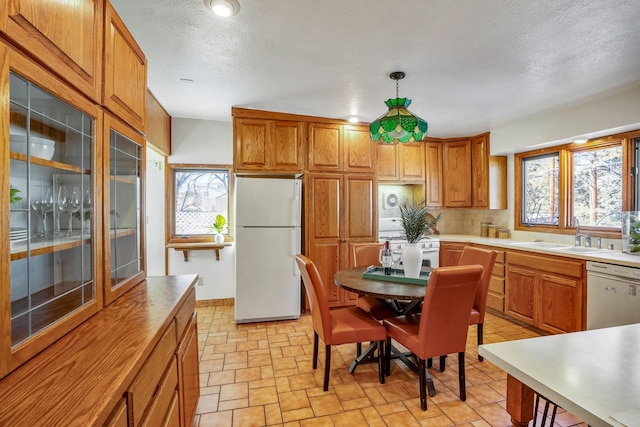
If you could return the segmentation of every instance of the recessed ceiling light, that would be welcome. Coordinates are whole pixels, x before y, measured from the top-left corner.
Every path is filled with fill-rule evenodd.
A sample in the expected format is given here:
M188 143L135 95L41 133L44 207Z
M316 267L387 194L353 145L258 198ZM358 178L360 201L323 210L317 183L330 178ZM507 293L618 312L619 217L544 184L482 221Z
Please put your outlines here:
M236 0L204 0L205 5L211 9L216 14L220 16L227 17L237 15L240 9L240 3Z
M584 137L576 137L573 142L579 144L583 144L587 142L588 140L588 138Z
M348 121L351 123L358 123L359 121L358 117L356 116L353 116L349 117Z

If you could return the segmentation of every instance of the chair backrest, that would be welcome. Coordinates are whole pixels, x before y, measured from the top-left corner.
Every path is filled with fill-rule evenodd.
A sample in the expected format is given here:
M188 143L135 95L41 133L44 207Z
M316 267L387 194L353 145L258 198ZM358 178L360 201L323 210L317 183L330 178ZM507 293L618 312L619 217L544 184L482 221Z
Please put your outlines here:
M313 327L323 342L327 343L331 337L331 322L328 301L325 289L320 275L313 261L304 255L298 254L295 258L302 277L311 310Z
M384 243L358 243L352 245L352 255L353 267L364 266L376 265L380 265L380 250L384 247Z
M465 246L459 261L459 265L479 265L483 266L484 270L474 301L473 308L479 312L479 319L478 323L483 323L484 321L488 292L489 287L497 253L496 251L483 249L469 246Z
M436 268L432 270L425 294L418 334L418 349L417 356L424 359L432 357L465 351L470 312L473 302L483 271L483 267L479 265L471 266L457 266Z

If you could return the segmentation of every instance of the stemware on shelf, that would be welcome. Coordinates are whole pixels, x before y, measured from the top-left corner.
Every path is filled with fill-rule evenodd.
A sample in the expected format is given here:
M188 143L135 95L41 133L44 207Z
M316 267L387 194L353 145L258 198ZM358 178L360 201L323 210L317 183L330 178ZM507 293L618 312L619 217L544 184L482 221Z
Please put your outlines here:
M53 197L52 188L47 186L35 186L35 195L31 201L31 207L42 216L42 228L41 232L38 236L44 239L48 233L47 226L47 213L52 212L53 208Z
M90 232L90 224L92 200L90 188L87 188L84 193L83 200L83 208L81 217L81 221L83 225L84 232Z
M72 236L72 217L73 213L79 211L81 206L80 190L78 187L60 186L58 193L58 197L57 201L59 210L68 214L68 229L67 236Z

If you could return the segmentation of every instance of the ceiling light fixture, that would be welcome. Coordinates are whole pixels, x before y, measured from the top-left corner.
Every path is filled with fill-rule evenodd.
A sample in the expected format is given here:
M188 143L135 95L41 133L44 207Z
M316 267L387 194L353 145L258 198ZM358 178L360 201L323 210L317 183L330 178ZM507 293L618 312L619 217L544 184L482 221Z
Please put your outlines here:
M579 144L583 144L587 142L589 140L585 137L576 137L573 142Z
M348 120L351 123L358 123L359 121L359 120L357 116L350 116Z
M399 98L399 85L398 81L405 77L405 72L394 72L389 75L391 79L396 81L396 98L385 101L389 111L374 121L370 126L370 136L373 141L379 141L390 144L409 143L417 141L421 141L427 136L428 123L406 109L411 104L411 100L407 98Z
M240 9L240 3L236 0L204 0L205 5L211 9L214 13L220 16L227 17L237 15Z

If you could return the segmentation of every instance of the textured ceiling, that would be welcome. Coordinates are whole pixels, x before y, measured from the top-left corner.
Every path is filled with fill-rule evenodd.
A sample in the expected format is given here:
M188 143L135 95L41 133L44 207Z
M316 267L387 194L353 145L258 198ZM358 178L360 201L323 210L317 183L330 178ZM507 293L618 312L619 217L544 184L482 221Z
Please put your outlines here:
M149 63L148 86L171 115L177 117L230 121L232 106L343 119L355 114L368 123L387 111L383 101L395 97L395 83L387 77L391 71L404 71L407 77L400 82L400 96L414 100L409 109L428 121L430 136L445 137L474 134L490 130L531 115L623 90L640 82L640 0L326 0L241 0L240 14L230 18L217 17L199 0L110 0L146 54Z

